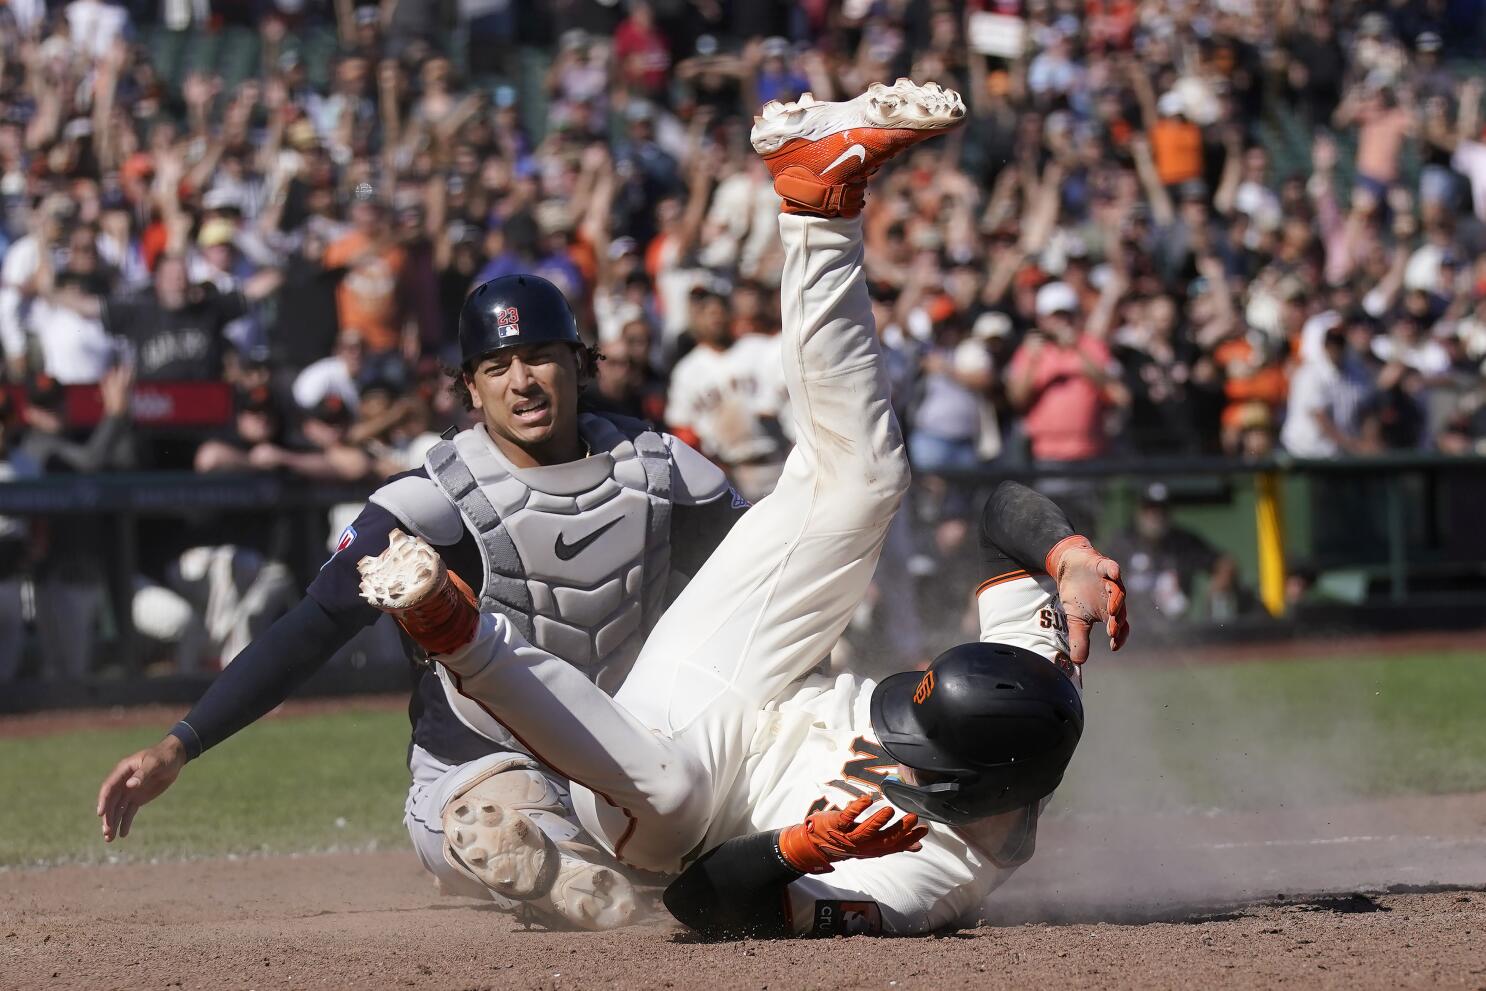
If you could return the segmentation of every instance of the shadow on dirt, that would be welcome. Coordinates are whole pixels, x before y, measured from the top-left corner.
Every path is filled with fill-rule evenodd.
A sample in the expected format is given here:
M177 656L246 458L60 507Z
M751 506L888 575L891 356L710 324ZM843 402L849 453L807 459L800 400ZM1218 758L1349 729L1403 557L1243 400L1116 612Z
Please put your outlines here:
M1369 892L1331 892L1291 895L1280 892L1269 898L1218 902L1206 904L1187 902L1157 902L1139 905L1086 901L1080 904L1025 906L987 916L982 925L995 928L1037 924L1070 925L1106 924L1128 925L1169 924L1190 925L1229 922L1275 910L1331 913L1341 915L1364 914L1393 911L1377 899L1380 895L1434 893L1458 891L1468 901L1468 894L1486 891L1483 887L1452 885L1395 885Z

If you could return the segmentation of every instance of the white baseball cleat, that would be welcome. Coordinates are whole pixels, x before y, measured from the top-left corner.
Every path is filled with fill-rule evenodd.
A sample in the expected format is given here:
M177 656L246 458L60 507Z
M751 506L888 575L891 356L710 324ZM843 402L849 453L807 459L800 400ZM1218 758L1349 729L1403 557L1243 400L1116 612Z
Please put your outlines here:
M960 94L931 82L920 86L904 78L892 84L873 83L864 94L843 102L820 102L807 92L797 101L785 103L774 101L764 107L751 132L751 144L767 163L787 212L801 212L833 216L854 216L862 207L863 185L883 164L906 149L964 121L965 109Z

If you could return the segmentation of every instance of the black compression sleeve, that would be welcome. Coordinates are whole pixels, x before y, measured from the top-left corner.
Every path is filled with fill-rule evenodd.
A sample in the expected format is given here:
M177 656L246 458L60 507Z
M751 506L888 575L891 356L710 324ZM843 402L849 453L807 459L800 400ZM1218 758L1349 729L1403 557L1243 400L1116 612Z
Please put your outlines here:
M664 904L675 918L707 939L786 937L792 934L786 900L788 885L803 875L785 862L779 850L777 830L730 839L702 856L669 885L663 896Z
M338 620L312 598L305 598L248 646L217 677L187 715L170 732L184 744L188 757L193 758L256 720L284 701L363 626L359 621Z
M993 491L983 511L980 538L985 577L991 578L1022 568L1035 574L1043 573L1047 554L1059 541L1075 533L1065 513L1048 498L1023 485L1010 481L1002 483Z

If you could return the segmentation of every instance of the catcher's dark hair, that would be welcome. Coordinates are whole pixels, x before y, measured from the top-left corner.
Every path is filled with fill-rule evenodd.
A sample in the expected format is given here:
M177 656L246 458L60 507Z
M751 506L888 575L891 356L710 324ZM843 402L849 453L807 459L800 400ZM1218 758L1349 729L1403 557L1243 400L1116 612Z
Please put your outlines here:
M465 383L466 371L472 371L475 362L470 362L460 366L442 364L441 371L448 380L447 388L466 413L474 410L473 400ZM580 408L588 385L596 378L598 363L605 360L605 356L597 346L583 345L580 352L588 359L579 361L580 398Z

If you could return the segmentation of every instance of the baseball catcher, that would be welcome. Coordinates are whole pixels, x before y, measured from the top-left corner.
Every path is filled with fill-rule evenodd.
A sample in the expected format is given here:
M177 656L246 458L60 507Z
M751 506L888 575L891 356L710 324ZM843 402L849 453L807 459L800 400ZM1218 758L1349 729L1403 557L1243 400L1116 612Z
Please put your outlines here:
M624 684L612 697L498 612L481 614L471 589L419 537L395 533L384 553L360 561L363 597L398 618L475 709L466 720L492 737L508 731L525 751L568 778L578 820L595 843L627 865L681 876L666 894L673 913L707 934L819 932L819 911L862 931L922 932L960 919L1029 851L1041 800L1055 787L1081 730L1082 712L1070 671L1087 656L1090 626L1103 623L1115 648L1126 636L1117 567L1074 533L1056 507L1022 487L1003 487L987 516L986 545L1008 566L980 591L983 644L952 650L925 673L870 684L847 674L836 681L805 676L833 647L867 588L887 529L908 484L908 463L889 399L863 274L860 212L868 179L891 157L960 121L965 113L957 93L900 80L843 103L770 103L751 135L783 199L782 352L798 439L775 492L745 513L652 630ZM451 805L446 823L448 857L497 892L525 892L557 868L563 853L518 807L492 798ZM892 805L858 822L878 788Z
M483 284L466 299L459 325L463 386L483 422L433 447L423 468L392 479L371 497L299 604L237 657L162 742L121 760L100 788L97 810L106 840L127 836L138 809L164 791L189 761L273 709L359 631L381 615L359 597L355 561L386 550L393 530L418 535L446 569L480 591L479 608L502 617L517 636L571 665L572 674L604 692L620 686L664 607L668 591L696 571L745 507L719 469L683 443L627 418L579 411L579 387L592 375L596 354L583 346L568 302L551 282L517 274ZM578 842L564 774L554 773L500 727L468 728L466 710L482 721L487 717L455 692L449 670L420 668L409 710L412 727L405 822L419 857L446 893L494 899L505 908L532 910L544 921L596 929L622 925L634 910L633 890L608 857ZM468 863L447 853L446 831L458 808L491 803L522 810L520 819L560 851L540 876L493 891Z

